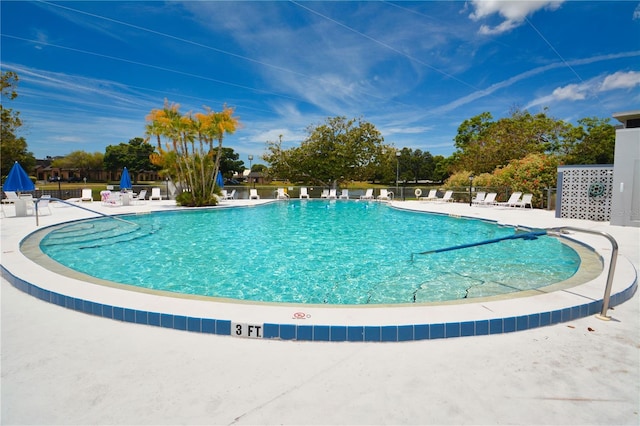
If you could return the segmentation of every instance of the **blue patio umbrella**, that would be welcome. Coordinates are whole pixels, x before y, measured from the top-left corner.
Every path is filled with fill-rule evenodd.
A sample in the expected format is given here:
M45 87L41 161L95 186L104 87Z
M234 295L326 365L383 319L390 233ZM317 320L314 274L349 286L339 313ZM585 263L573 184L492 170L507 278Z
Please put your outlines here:
M124 167L121 177L120 184L120 188L121 190L126 189L132 189L132 185L131 181L127 167Z
M35 186L25 171L20 165L17 160L12 167L3 185L3 191L31 191L35 190Z
M225 187L224 186L224 180L221 172L219 171L217 176L216 179L216 185L221 188Z

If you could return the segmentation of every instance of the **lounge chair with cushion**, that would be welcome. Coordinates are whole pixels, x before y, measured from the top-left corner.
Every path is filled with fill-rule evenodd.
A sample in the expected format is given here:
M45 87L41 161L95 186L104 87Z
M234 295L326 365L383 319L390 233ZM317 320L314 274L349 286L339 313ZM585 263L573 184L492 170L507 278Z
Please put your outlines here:
M348 200L349 198L349 190L347 189L343 189L341 192L340 199L344 199Z
M515 207L516 205L519 201L522 194L521 192L513 192L507 202L500 202L496 203L497 205L502 206L511 207Z
M373 200L374 198L373 191L375 190L371 189L367 189L365 193L365 195L360 196L360 199L363 200Z
M329 190L328 189L324 189L321 194L321 198L328 198L329 194Z
M153 187L152 190L151 196L149 198L150 202L152 200L162 200L161 191L159 187Z
M306 187L301 187L300 190L300 194L299 198L302 199L309 199L309 196L308 191Z
M386 189L382 189L381 188L380 193L377 198L379 200L385 200L389 201L393 199L393 192L389 191Z
M328 194L327 199L333 199L333 200L337 199L337 190L335 189L330 189Z
M250 189L249 199L260 199L260 197L257 192L257 189Z
M120 196L120 193L112 193L110 190L100 191L102 205L107 206L117 206L122 204Z
M80 200L80 202L84 202L86 201L90 202L93 202L92 191L90 188L83 188Z

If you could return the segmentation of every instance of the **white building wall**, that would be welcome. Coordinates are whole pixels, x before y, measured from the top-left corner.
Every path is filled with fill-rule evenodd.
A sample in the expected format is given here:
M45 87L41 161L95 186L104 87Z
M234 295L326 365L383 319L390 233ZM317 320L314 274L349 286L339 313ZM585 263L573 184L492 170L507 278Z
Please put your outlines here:
M616 141L615 148L612 205L611 217L610 221L612 225L640 227L640 110L613 114L625 127L616 130Z

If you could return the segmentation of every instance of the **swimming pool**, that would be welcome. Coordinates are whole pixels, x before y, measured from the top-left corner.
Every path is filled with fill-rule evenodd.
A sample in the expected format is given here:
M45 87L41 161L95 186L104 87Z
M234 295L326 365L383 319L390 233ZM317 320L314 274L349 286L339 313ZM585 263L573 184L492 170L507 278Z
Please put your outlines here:
M533 240L515 239L489 245L431 254L418 254L427 251L513 235L518 230L486 221L398 210L377 202L302 200L275 203L253 208L183 210L121 217L125 221L106 218L77 222L57 227L42 239L40 247L48 256L74 270L106 280L150 290L250 301L342 305L363 305L425 303L479 298L530 291L569 279L580 266L580 255L554 237L543 236Z

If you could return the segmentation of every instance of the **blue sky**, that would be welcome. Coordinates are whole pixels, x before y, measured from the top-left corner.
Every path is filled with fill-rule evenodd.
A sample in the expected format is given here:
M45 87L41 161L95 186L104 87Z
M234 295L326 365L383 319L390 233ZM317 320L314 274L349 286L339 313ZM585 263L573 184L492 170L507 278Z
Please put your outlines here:
M333 116L360 117L378 127L388 144L449 156L454 150L453 140L462 121L488 110L496 119L509 115L514 106L535 113L546 107L550 116L572 122L585 117L609 118L615 112L640 109L640 2L527 1L319 2L295 1L226 2L92 1L48 2L1 1L1 70L19 74L18 98L7 105L21 112L24 125L21 134L37 158L67 154L73 151L104 152L105 147L144 135L145 117L153 108L161 108L165 99L180 104L182 113L201 111L204 105L220 111L224 104L234 107L243 127L224 141L246 161L250 153L257 159L265 150L265 142L282 136L284 147L297 146L307 135L306 128Z

